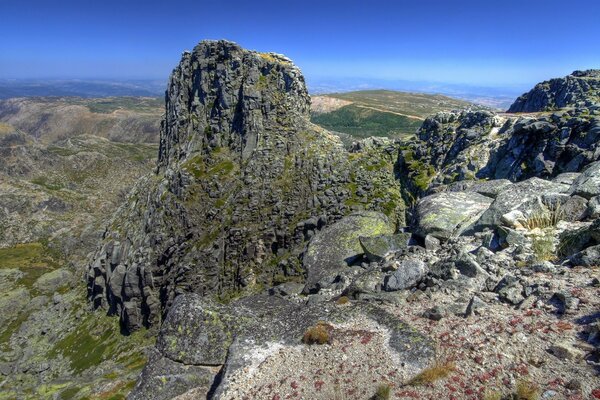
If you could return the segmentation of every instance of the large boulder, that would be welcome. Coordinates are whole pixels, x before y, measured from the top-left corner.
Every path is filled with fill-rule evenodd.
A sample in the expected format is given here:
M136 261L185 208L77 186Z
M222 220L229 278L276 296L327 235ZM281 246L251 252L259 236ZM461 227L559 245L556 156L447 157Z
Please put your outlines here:
M459 236L473 225L488 208L493 201L493 199L474 192L442 192L425 197L419 201L416 212L417 222L415 229L415 233L423 237L430 235L442 240L446 240L450 238Z
M127 398L130 400L169 400L177 396L187 392L190 388L197 388L193 394L199 398L206 398L216 374L214 368L192 365L187 365L183 363L174 361L162 355L157 351L152 349L147 365L142 372L135 386Z
M316 234L310 242L303 259L303 263L307 273L305 293L328 287L339 273L345 269L364 253L359 238L362 237L393 234L393 230L386 216L378 212L362 211L347 216Z
M380 235L372 237L360 237L359 240L365 254L370 262L380 262L387 254L404 249L413 244L412 234L407 232L402 232L394 235Z
M595 162L589 165L578 178L574 181L569 190L569 193L590 199L591 198L600 195L600 160L599 162Z
M552 195L565 193L569 190L569 186L562 184L537 178L531 178L507 187L506 189L499 194L490 206L481 216L476 225L479 227L492 227L500 225L504 215L517 210L522 212L526 217L543 210L542 197Z

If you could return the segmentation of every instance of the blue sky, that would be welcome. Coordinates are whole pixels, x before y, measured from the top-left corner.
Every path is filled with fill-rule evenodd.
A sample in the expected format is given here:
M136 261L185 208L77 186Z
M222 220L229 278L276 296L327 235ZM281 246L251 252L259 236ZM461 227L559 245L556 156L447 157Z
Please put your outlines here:
M423 81L494 86L527 85L552 77L565 75L575 69L600 67L600 0L565 1L540 0L420 1L369 0L317 1L240 1L236 0L202 1L0 0L0 78L165 79L178 61L182 50L192 48L199 40L226 38L252 49L285 53L299 65L309 80L356 77L369 79Z

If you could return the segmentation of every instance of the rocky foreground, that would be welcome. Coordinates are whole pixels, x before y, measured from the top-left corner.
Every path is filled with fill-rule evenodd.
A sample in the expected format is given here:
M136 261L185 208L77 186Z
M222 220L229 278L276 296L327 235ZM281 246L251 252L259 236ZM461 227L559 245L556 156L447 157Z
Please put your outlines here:
M537 398L578 399L600 398L600 275L600 105L597 100L598 71L580 71L540 86L519 98L508 114L470 109L428 116L413 140L365 139L347 149L336 136L309 122L310 102L300 70L280 54L251 52L227 41L206 41L184 54L170 77L156 170L140 179L110 220L86 270L88 298L97 315L113 314L135 350L149 343L139 338L156 336L156 345L146 348L147 363L127 398L134 399L356 399L377 398L533 399ZM55 388L53 395L64 398L109 397L112 385L128 385L116 375L112 384L100 383L95 389ZM102 374L100 367L84 369L89 374ZM65 336L53 329L55 339L65 341ZM112 348L121 349L123 336Z
M94 304L120 316L123 326L131 332L144 326L159 330L157 345L130 398L333 398L367 398L378 392L398 397L499 398L513 394L576 399L600 395L598 372L598 268L600 249L600 109L592 89L597 85L596 71L580 72L537 88L520 98L510 110L536 113L520 115L475 111L444 112L426 119L413 141L365 140L344 151L338 139L308 123L308 98L301 73L283 56L245 51L230 42L203 42L186 54L170 79L157 175L143 181L115 217L88 271L88 292Z

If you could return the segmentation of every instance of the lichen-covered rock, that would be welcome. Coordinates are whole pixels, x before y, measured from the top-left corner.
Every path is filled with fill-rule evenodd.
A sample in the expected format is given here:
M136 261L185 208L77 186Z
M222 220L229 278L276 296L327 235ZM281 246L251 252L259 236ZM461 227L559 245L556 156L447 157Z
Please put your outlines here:
M186 364L174 361L161 355L158 351L152 350L147 364L137 381L135 386L126 398L133 400L170 400L177 396L186 392L191 388L202 388L194 393L197 398L206 398L209 392L216 375L214 368Z
M168 326L161 329L156 348L130 396L135 399L143 399L155 390L157 398L165 398L167 391L172 390L174 395L193 389L206 393L212 386L214 398L221 398L228 390L235 376L250 368L255 368L273 354L273 350L283 351L288 348L294 348L301 345L304 332L319 321L336 326L343 332L345 326L354 320L370 321L385 333L387 344L380 351L389 352L397 364L396 368L415 374L427 366L435 357L435 348L432 341L386 311L365 303L349 304L342 307L333 307L323 304L305 305L295 304L277 296L249 296L226 305L216 305L194 294L187 294L178 297L170 310L165 322ZM209 367L204 361L218 361L224 365L217 380L213 381ZM206 357L206 353L212 345L227 351L217 357ZM222 334L210 335L215 330L210 326L216 319L220 321L218 331L226 333L228 338L224 344ZM169 348L169 343L173 343L173 349ZM370 356L380 357L379 353ZM183 352L190 355L182 357Z
M396 265L397 269L390 275L385 278L384 289L387 291L395 291L407 289L413 287L427 274L428 270L427 266L422 260L406 258L402 260Z
M303 264L307 272L305 291L306 293L330 286L336 276L361 256L364 252L359 239L360 237L392 234L393 230L386 216L376 212L362 212L349 215L318 233L310 242L303 259Z
M430 235L442 240L447 240L450 238L459 236L473 225L494 200L474 192L442 192L422 198L417 205L416 216L417 220L414 232L423 237Z
M588 199L600 195L600 162L596 162L589 165L575 180L571 186L569 193L587 198Z
M392 252L404 249L413 244L412 233L402 232L392 235L381 235L369 237L359 237L360 243L369 261L377 262L382 260L387 255Z
M233 324L239 324L241 328L243 315L231 313L231 308L194 295L177 296L160 330L156 347L161 354L171 360L190 365L222 365L225 361L228 349L233 339Z
M493 202L477 222L477 226L484 227L484 226L493 227L501 224L503 216L515 210L522 212L526 216L530 216L537 212L543 211L542 197L546 195L566 193L569 189L569 186L562 184L537 178L532 178L510 186L499 194Z
M43 293L54 293L58 289L65 286L70 284L73 278L73 274L69 271L65 269L61 268L56 270L49 272L43 275L35 282L34 287L39 290Z
M532 90L519 97L510 107L508 112L512 113L521 112L535 112L553 110L569 106L591 104L595 101L600 101L600 70L587 70L585 71L575 71L571 74L563 78L557 78L537 84Z
M591 246L577 253L570 257L571 263L576 266L583 266L587 267L598 266L600 265L600 245L594 245L596 246Z

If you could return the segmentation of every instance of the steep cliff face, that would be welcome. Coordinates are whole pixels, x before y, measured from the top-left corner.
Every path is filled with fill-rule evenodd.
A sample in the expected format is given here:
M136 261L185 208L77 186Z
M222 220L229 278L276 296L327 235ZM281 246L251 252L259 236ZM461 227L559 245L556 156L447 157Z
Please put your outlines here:
M392 142L384 140L367 141L348 154L337 137L308 122L310 103L303 77L291 61L282 56L248 51L226 41L201 42L192 52L186 52L172 74L166 96L166 111L162 126L157 172L141 180L132 191L127 202L116 212L88 269L88 292L95 306L108 308L110 313L119 315L128 331L155 324L176 295L189 292L226 298L256 291L274 282L303 281L304 275L300 260L306 242L318 230L356 208L383 211L394 221L402 220L403 210L398 182L394 180L393 167L396 151Z
M588 106L600 100L600 70L586 70L584 71L575 71L571 74L563 78L557 78L542 82L538 84L530 91L519 97L511 106L508 111L509 113L549 111L570 106Z

